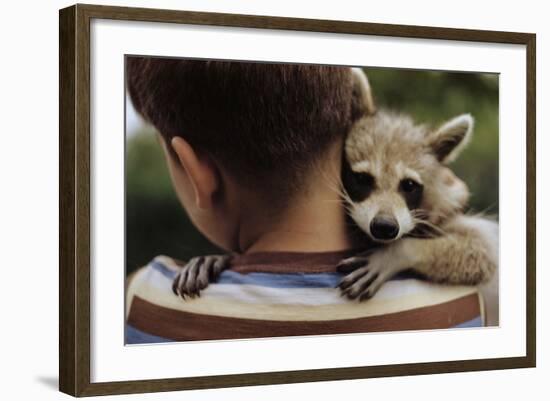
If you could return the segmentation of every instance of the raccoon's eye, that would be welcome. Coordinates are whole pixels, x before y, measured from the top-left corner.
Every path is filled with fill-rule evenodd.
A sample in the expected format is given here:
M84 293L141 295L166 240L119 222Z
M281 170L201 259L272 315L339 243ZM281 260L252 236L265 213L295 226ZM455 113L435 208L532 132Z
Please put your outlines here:
M422 188L421 184L420 184L415 181L411 179L405 179L400 182L400 190L406 193L413 193L421 189Z

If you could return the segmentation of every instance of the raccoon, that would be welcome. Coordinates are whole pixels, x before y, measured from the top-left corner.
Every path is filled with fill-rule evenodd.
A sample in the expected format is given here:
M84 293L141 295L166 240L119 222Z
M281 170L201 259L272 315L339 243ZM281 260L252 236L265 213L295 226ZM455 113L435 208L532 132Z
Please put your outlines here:
M352 299L366 300L372 297L387 280L402 271L412 269L429 280L441 283L475 285L489 281L497 268L498 258L496 224L485 217L464 215L469 196L468 188L446 165L455 160L472 136L474 121L471 115L464 114L451 119L435 130L414 123L409 116L399 113L375 109L367 79L361 70L354 70L364 102L363 115L353 126L346 140L342 168L343 196L351 219L368 237L373 244L365 253L343 260L337 268L347 274L338 285L343 294Z

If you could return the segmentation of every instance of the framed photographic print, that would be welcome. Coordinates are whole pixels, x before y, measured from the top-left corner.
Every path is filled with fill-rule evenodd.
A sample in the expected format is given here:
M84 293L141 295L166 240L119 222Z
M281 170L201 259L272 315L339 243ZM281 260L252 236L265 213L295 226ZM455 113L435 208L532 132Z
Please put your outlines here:
M535 367L535 34L85 5L60 10L60 391L76 396L148 392L529 367Z

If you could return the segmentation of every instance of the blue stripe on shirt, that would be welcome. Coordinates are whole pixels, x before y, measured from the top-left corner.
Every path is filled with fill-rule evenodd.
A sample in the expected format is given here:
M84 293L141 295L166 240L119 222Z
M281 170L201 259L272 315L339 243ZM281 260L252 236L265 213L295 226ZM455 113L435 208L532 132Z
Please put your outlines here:
M172 342L173 340L146 333L133 327L132 325L126 324L125 331L125 336L126 344L140 344L155 343Z
M162 274L166 277L173 280L176 276L176 272L168 268L163 264L158 261L154 261L149 264L150 268L151 267Z
M479 327L483 327L483 324L481 316L479 316L473 319L462 323L455 326L452 327L454 328L464 328Z
M276 288L335 288L338 284L345 274L339 273L269 273L262 272L248 273L244 274L229 270L225 270L220 275L215 284L236 284L240 285L245 284ZM158 261L153 261L150 265L153 269L159 272L172 281L175 277L177 273ZM408 273L403 273L391 279L393 280L402 280L415 277Z
M269 273L248 273L244 274L229 270L224 270L216 280L216 284L247 284L258 285L263 287L284 288L334 288L340 281L343 275L339 273L285 273L281 274ZM166 277L172 280L176 277L176 273L158 261L151 262L151 267Z
M335 288L340 281L343 275L338 273L287 273L283 274L263 273L252 273L242 274L228 270L222 272L216 284L237 284L241 285L246 284L277 288Z
M229 270L225 270L220 275L215 284L248 284L276 288L334 288L339 282L344 275L337 273L287 273L283 274L265 273L251 273L243 274ZM151 267L165 276L170 279L174 279L177 274L158 261L151 262Z

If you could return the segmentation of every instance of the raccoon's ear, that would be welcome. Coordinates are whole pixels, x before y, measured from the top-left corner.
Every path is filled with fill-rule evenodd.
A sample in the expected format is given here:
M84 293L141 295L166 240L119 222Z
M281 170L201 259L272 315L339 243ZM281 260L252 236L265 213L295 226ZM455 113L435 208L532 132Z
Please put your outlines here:
M367 77L364 71L360 68L351 68L352 72L353 82L352 107L352 118L354 121L366 115L370 115L375 113L376 109L370 85Z
M469 114L464 114L453 118L445 123L433 133L428 136L429 145L439 161L445 164L449 163L455 160L468 143L472 135L474 123L473 117Z

